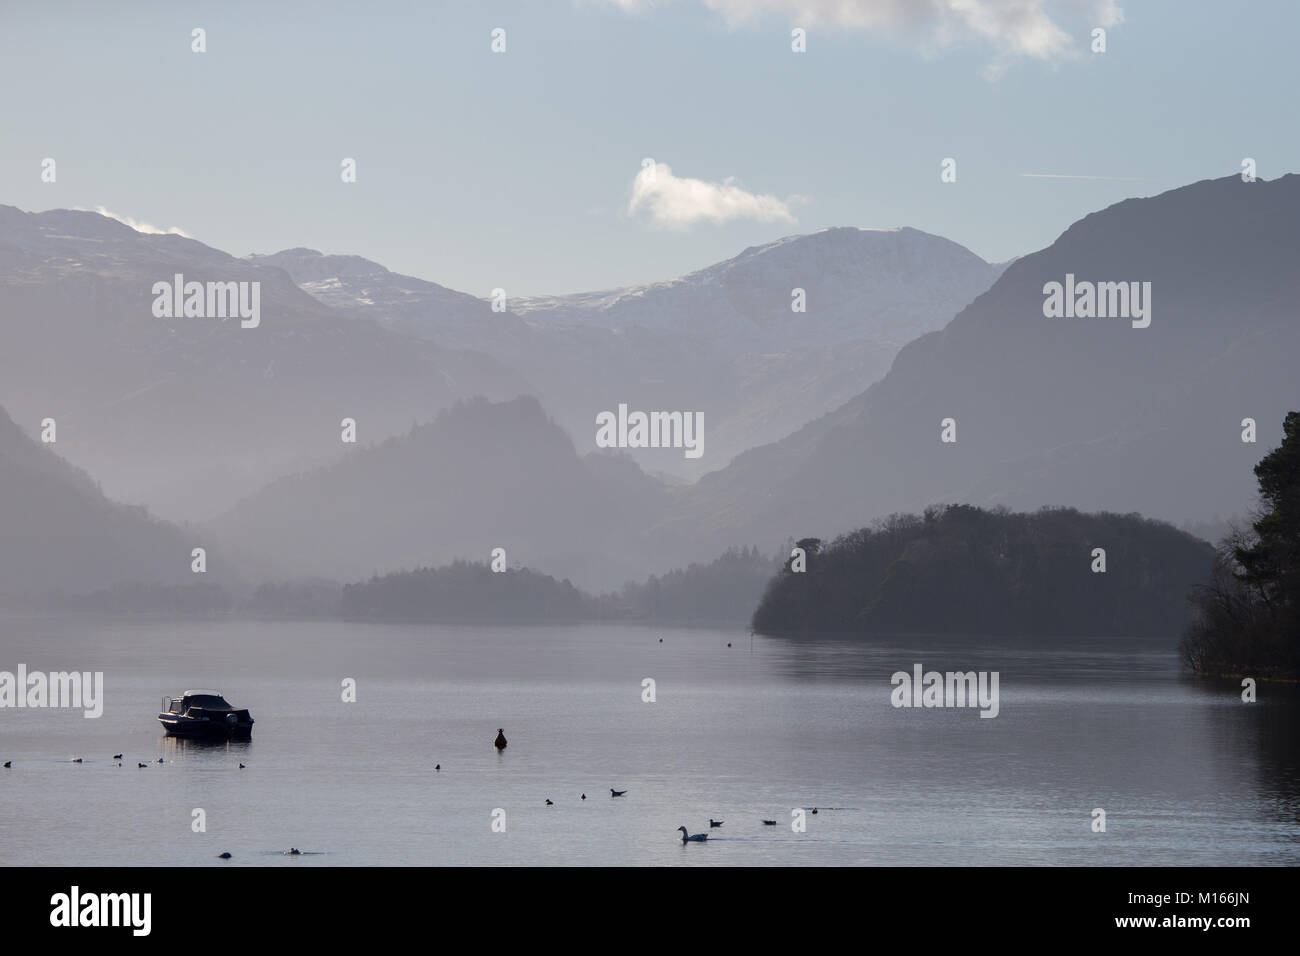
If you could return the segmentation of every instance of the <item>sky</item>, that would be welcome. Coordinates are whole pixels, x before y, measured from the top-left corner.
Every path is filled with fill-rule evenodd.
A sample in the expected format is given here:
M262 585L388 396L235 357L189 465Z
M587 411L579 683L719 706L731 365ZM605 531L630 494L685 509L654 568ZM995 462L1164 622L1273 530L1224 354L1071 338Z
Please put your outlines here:
M0 202L31 211L59 208L103 209L130 222L182 232L238 256L299 246L365 256L392 269L484 297L501 287L511 296L594 290L667 279L736 255L749 246L833 226L913 227L950 238L993 262L1046 247L1076 219L1114 202L1238 172L1251 156L1264 179L1300 170L1295 38L1300 35L1300 4L1279 0L1237 2L1132 0L523 0L515 2L175 2L171 0L8 0L0 5L0 87L7 91L0 127ZM956 159L956 182L940 181L944 159ZM793 28L806 30L806 52L792 51ZM1106 28L1106 52L1091 51L1097 26ZM341 181L344 159L356 160L356 182ZM55 159L56 181L41 182L44 159ZM206 33L206 53L192 52L194 28ZM504 30L504 52L492 51L496 29Z

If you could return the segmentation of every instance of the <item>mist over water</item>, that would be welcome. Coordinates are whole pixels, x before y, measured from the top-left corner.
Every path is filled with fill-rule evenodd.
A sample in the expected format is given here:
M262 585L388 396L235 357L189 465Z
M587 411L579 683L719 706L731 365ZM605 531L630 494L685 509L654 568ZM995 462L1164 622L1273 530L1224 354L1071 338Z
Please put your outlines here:
M1242 706L1238 691L1181 677L1173 639L1072 641L1069 650L989 639L875 643L760 638L725 630L663 630L632 626L463 628L321 623L192 622L5 615L2 669L104 671L104 716L90 721L74 710L12 710L5 713L0 776L0 863L66 865L278 865L539 864L544 865L825 864L1293 865L1300 861L1300 753L1295 696L1267 687L1256 705ZM974 709L894 709L889 675L917 663L929 670L997 670L1001 677L1000 715L987 721ZM198 686L215 688L257 720L251 742L204 745L164 738L155 718L161 697ZM706 844L682 845L675 827L711 832ZM805 833L791 832L791 809L810 809ZM1107 810L1107 833L1090 831L1095 807ZM357 702L342 702L341 681L357 680ZM192 810L206 812L207 833L191 832ZM642 703L642 679L656 681L656 702ZM510 746L499 755L491 743L502 726ZM497 807L506 812L506 832L490 828Z

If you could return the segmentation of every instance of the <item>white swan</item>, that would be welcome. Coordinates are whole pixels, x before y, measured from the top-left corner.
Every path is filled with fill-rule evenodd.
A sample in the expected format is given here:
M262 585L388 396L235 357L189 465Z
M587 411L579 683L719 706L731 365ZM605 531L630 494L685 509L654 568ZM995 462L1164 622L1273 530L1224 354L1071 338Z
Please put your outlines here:
M688 831L686 827L682 826L677 829L682 833L682 842L705 842L708 838L708 833L701 833L692 835Z

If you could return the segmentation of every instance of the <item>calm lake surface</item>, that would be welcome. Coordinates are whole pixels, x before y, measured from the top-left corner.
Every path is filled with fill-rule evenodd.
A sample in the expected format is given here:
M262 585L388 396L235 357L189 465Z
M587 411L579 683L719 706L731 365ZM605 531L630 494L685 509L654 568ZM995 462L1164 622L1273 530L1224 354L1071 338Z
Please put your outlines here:
M1259 703L1242 704L1239 691L1181 677L1173 640L1072 642L1055 651L977 638L871 644L750 638L747 632L612 626L490 628L227 621L197 623L0 615L0 671L104 671L104 716L86 720L78 710L0 709L0 799L0 864L269 866L450 864L709 865L1294 864L1300 861L1300 710L1293 695L1261 686ZM215 688L256 718L252 742L204 746L165 739L155 718L162 696L194 687ZM1000 673L1000 714L983 720L976 709L894 709L889 675L917 663L934 670L992 670ZM682 845L675 827L709 831L709 817L726 821L704 844ZM803 834L791 831L792 808L814 808ZM1092 833L1091 813L1105 808L1108 832ZM343 703L341 681L357 680L357 702ZM498 727L504 727L510 747L499 755L492 745ZM191 831L193 809L205 810L207 832ZM656 702L642 702L644 678L656 680ZM497 808L505 810L505 832L492 831Z

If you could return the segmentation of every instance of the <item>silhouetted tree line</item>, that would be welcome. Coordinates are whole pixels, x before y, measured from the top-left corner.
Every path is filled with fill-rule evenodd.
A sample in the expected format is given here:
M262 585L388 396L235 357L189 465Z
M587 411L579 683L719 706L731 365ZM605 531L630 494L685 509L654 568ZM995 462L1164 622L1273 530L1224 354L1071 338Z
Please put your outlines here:
M1255 468L1261 502L1250 531L1234 531L1221 542L1209 582L1196 588L1192 600L1197 613L1182 642L1183 658L1198 674L1291 679L1300 678L1300 412L1290 412L1284 420L1282 445L1264 457Z
M538 622L626 620L666 623L746 623L779 560L762 556L756 548L732 548L708 564L696 563L598 597L583 592L569 582L526 568L493 573L487 565L460 561L441 567L395 572L344 586L328 580L262 584L252 591L237 587L233 593L214 581L182 585L131 582L86 594L63 594L29 598L23 606L111 613L167 613L225 614L296 619L343 619L386 621L504 622Z
M598 600L603 617L674 623L740 623L748 621L770 577L779 566L779 561L761 555L756 547L738 548L733 547L709 564L693 563L686 568L651 577L643 583L628 582L619 592L602 595Z
M963 633L1050 636L1178 634L1191 618L1186 596L1191 585L1205 577L1214 560L1213 546L1169 525L1132 514L1084 514L1074 509L1050 508L1027 514L956 505L931 507L921 515L896 514L826 544L805 538L806 571L795 572L790 559L770 582L752 619L756 631L790 634ZM1093 572L1095 548L1105 549L1105 572Z
M418 569L373 577L368 581L343 586L339 614L346 619L393 621L534 623L576 621L597 616L595 601L565 580L561 581L526 568L494 572L487 564L458 561L443 567Z

